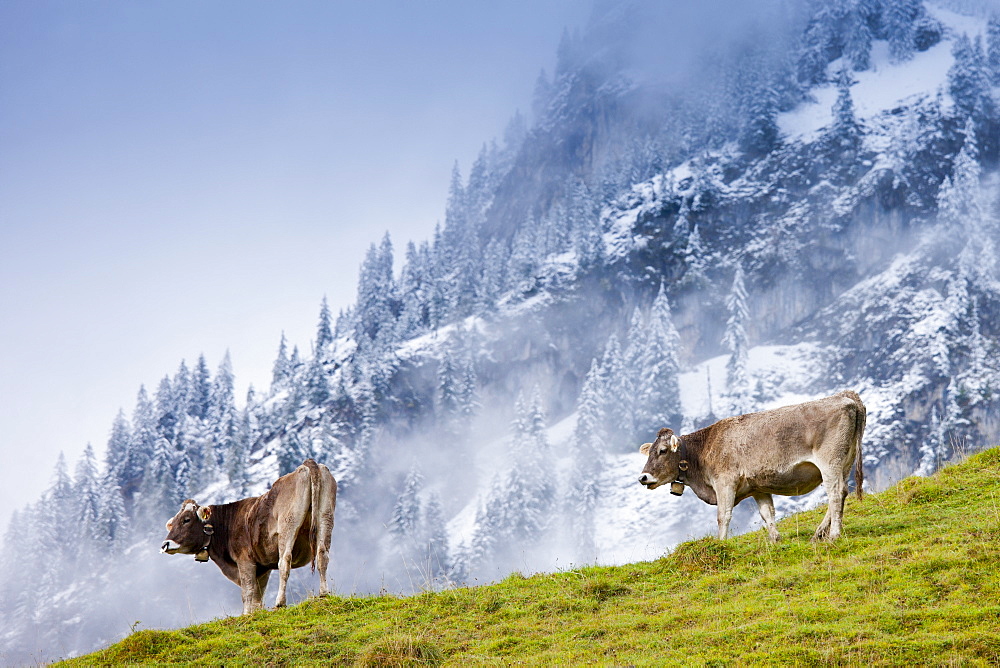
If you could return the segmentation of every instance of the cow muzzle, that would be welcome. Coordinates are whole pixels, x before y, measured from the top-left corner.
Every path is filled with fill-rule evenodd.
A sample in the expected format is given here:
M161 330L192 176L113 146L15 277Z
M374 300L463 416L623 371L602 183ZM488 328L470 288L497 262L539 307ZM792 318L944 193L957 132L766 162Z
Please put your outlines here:
M639 478L639 483L645 486L649 489L653 489L660 484L657 478L649 474L644 472Z
M160 552L168 554L175 554L181 549L180 545L171 540L167 540L162 544Z

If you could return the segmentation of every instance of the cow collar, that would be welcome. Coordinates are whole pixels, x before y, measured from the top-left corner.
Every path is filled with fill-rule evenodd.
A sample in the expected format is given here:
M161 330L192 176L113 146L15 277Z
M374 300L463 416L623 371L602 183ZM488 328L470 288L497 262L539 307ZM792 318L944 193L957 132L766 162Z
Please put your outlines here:
M212 536L214 533L214 528L212 524L208 522L203 522L203 530L206 536L205 542L202 548L195 555L195 561L203 563L209 561L209 553L208 549L211 541Z
M686 473L689 467L689 462L687 456L687 450L682 438L679 438L680 443L678 451L680 455L680 460L678 463L678 472L676 478L671 484L670 493L677 496L682 496L686 482Z

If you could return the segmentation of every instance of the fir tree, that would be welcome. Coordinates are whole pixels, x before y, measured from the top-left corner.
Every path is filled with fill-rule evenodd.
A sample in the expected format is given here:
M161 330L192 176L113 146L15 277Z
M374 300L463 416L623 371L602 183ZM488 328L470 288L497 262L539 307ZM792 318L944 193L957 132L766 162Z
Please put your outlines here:
M869 70L871 66L871 54L873 37L870 25L869 7L858 1L851 9L848 16L848 30L844 47L844 56L850 64L853 71L857 72Z
M577 420L573 436L573 484L570 488L568 513L572 523L572 535L578 552L585 560L594 557L596 550L594 531L594 515L600 492L599 477L604 467L604 456L606 437L603 408L606 404L605 389L602 385L602 379L599 362L595 358L586 377L576 406Z
M617 336L613 333L607 341L601 363L602 385L607 388L604 398L606 403L602 410L610 431L609 436L612 440L623 440L629 435L625 432L628 417L627 396L622 393L622 384L625 371L621 348Z
M173 402L172 411L176 418L176 422L178 425L183 422L185 416L189 414L194 393L193 378L185 362L182 360L171 384L173 391Z
M358 284L358 292L355 308L357 325L355 334L360 346L363 340L374 341L380 338L390 337L395 330L395 319L398 314L397 288L393 276L393 254L391 240L387 232L380 246L371 244L361 268Z
M114 476L113 472L109 471L100 479L100 503L98 519L99 535L108 547L120 547L124 545L127 535L128 519L120 486Z
M885 4L883 23L886 36L889 46L891 60L896 63L904 62L912 58L916 50L915 39L915 23L921 12L920 0L893 0Z
M407 245L405 260L399 281L400 315L398 323L398 336L399 340L405 340L417 334L428 326L427 311L426 283L427 279L426 273L427 269L425 259L429 253L425 242L423 246L423 251L418 251L416 246L411 240Z
M993 272L996 259L995 248L986 209L982 201L981 170L978 147L973 122L970 117L966 122L963 145L954 161L951 176L946 176L939 189L938 200L938 218L951 231L955 232L964 244L958 258L959 272L974 282L988 281Z
M160 382L154 397L157 417L157 431L159 435L171 441L176 437L176 427L179 417L175 412L175 394L169 377L165 376Z
M483 263L482 278L479 289L479 305L481 310L486 310L493 306L498 298L502 295L507 286L507 267L509 260L509 249L503 241L497 238L492 238L487 244L483 254Z
M442 579L451 569L448 554L448 541L447 530L439 499L436 494L431 494L425 505L423 520L427 545L427 555L428 573L432 579Z
M731 291L726 301L729 316L722 342L731 353L727 366L727 385L734 412L740 414L749 411L749 395L750 385L748 371L748 357L749 345L746 327L749 317L747 305L747 295L744 283L744 273L741 265L737 264Z
M324 365L318 355L314 356L308 364L305 378L306 388L306 394L309 401L313 406L322 406L326 404L331 395L329 384L329 378Z
M991 83L995 86L1000 86L1000 14L993 14L988 23L986 43L986 62L987 70Z
M142 483L145 472L152 459L155 444L158 439L156 413L153 404L149 399L144 387L140 387L132 419L133 431L133 437L125 472L123 489L127 502L130 502Z
M211 379L209 370L203 353L199 357L194 373L193 384L193 399L191 415L203 419L207 417L210 405L211 385Z
M436 408L439 422L446 425L447 431L454 432L460 413L460 381L458 367L454 358L453 345L446 345L439 363L437 373L437 385Z
M316 357L322 357L326 349L333 342L333 334L331 326L331 315L325 294L322 300L317 329L316 346Z
M773 86L765 82L756 87L749 95L749 99L747 103L747 115L748 119L744 126L740 139L740 146L742 150L751 156L762 156L770 152L777 146L779 139L779 131L777 123L778 107L777 94Z
M662 282L658 294L651 307L644 354L642 382L636 395L640 406L638 413L640 428L655 433L661 426L679 425L682 418L678 379L680 368L678 357L680 337L673 323L671 311Z
M76 466L73 481L73 493L76 504L76 514L79 531L79 535L87 542L92 541L98 530L98 522L101 505L99 483L96 459L92 446L88 443Z
M701 237L699 226L695 224L685 244L683 255L686 270L682 280L682 284L691 286L696 290L704 290L711 284L707 274L709 263L709 256Z
M210 395L210 409L208 417L212 429L211 437L213 444L213 468L217 471L217 467L225 462L226 456L233 451L237 427L237 416L234 395L235 380L229 351L227 350L219 366L212 384Z
M993 113L993 104L990 87L990 76L979 36L973 42L964 34L955 40L953 48L954 61L948 72L948 88L961 118L973 120L978 128Z
M124 410L120 409L113 423L106 450L105 467L114 480L117 486L124 487L128 477L128 465L131 457L130 453L132 442L132 438L130 426L125 416Z
M419 524L421 508L419 496L422 484L423 478L415 466L410 469L403 483L403 490L397 498L389 522L389 531L405 544L406 540L411 541L417 538L417 531Z
M832 148L840 157L841 161L848 163L854 162L848 156L852 155L860 148L862 133L861 127L855 116L850 87L854 83L847 68L843 68L837 82L838 96L833 107L833 121L829 133L829 139Z
M282 333L277 357L275 360L272 370L272 389L277 389L283 386L291 374L290 363L288 358L287 343L284 331Z

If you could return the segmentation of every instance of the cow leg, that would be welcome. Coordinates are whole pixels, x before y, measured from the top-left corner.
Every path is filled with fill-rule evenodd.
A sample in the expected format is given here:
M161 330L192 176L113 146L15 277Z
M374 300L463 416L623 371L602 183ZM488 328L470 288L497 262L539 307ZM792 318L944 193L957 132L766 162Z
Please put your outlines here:
M327 579L327 571L330 559L329 556L329 547L324 541L320 540L317 547L316 560L316 565L319 575L319 596L325 596L330 594Z
M847 491L845 478L839 471L821 470L823 481L828 497L828 508L823 520L813 536L813 541L826 540L833 541L837 539L841 533L844 503Z
M263 600L271 571L266 569L261 575L256 578L256 599L261 605L263 608Z
M761 494L755 494L753 497L758 506L759 512L766 526L770 542L778 542L779 536L775 521L775 511L771 494Z
M241 596L243 604L243 614L250 614L262 608L262 601L258 594L256 571L256 564L249 562L239 562L238 565L239 582L241 590Z
M735 488L732 486L720 486L716 488L718 509L718 536L721 541L728 537L729 526L731 521L733 508L735 503Z
M296 531L290 531L285 534L291 536L284 540L285 545L279 545L279 558L278 562L279 582L279 586L276 598L275 606L280 608L286 606L286 587L290 572L295 535Z

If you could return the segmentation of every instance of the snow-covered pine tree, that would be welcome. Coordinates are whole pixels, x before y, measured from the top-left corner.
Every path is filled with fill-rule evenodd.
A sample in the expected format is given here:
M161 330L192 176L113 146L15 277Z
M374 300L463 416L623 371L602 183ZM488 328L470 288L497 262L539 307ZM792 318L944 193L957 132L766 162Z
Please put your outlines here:
M445 346L437 370L437 388L435 404L439 424L443 426L447 434L454 435L457 431L461 411L460 400L461 386L460 373L455 357L454 337L453 336Z
M321 302L321 306L317 325L316 348L316 356L323 358L326 352L326 348L333 342L332 319L326 296L324 295Z
M850 64L852 70L856 72L869 70L871 66L871 55L873 38L870 19L869 6L861 2L854 2L849 10L847 21L847 33L845 37L844 56Z
M487 244L483 253L482 279L479 284L478 306L481 311L489 310L503 293L507 286L507 266L509 262L509 249L505 242L498 238L492 238Z
M204 354L200 354L194 373L193 382L193 400L190 414L196 417L203 419L207 417L210 405L211 385L211 377Z
M183 499L187 490L178 493L175 487L176 479L173 458L173 446L167 439L161 436L155 442L152 457L136 498L135 516L137 520L137 526L158 531L158 523L154 520L164 513L164 509L173 508Z
M284 331L282 331L278 353L272 368L272 392L282 388L291 375L290 363L288 358L287 341Z
M766 78L766 73L758 76L758 84L747 89L746 98L744 103L746 120L742 129L739 142L741 149L751 157L758 157L769 153L779 144L779 131L777 123L778 107L778 97L775 88Z
M323 406L329 399L331 395L331 391L329 385L329 378L324 364L318 354L312 357L308 362L305 377L305 389L306 397L312 406Z
M827 80L826 69L836 50L835 39L834 15L829 8L824 8L815 15L804 33L798 52L797 65L797 76L799 81L806 86L810 86L823 83Z
M258 429L259 425L254 410L256 401L254 388L251 384L248 389L246 403L243 409L239 412L236 435L233 441L233 448L227 458L227 466L226 473L229 479L231 488L241 498L247 495L250 482L249 474L250 460L252 446L259 434Z
M742 264L737 263L731 290L726 301L727 310L729 314L722 342L730 352L730 358L726 365L728 394L733 412L738 415L750 411L750 382L748 368L749 343L746 328L749 316Z
M889 45L890 57L893 62L898 63L904 62L912 58L916 49L915 36L915 22L922 12L921 0L892 0L884 4L883 21L883 28Z
M682 416L678 378L680 372L679 355L680 337L674 325L670 307L663 282L650 309L643 358L643 378L637 389L637 399L639 406L637 414L640 433L655 434L660 427L673 425L676 431L680 429Z
M979 152L972 118L968 118L965 125L963 145L955 159L950 176L946 176L938 192L938 219L964 244L959 254L959 272L975 282L986 271L988 277L992 272L992 265L995 260L991 235L985 232L986 210L982 200L981 179L982 169L979 160Z
M397 548L408 554L412 552L413 543L419 539L418 532L421 510L420 496L423 476L415 465L410 468L403 482L403 489L394 503L388 526L389 532L397 537Z
M225 454L231 450L231 442L234 437L236 426L236 412L234 395L235 377L233 372L230 354L227 349L218 368L210 390L210 407L208 418L213 430L213 439L216 451L215 458L217 463L224 461Z
M427 266L428 270L427 306L428 322L430 329L438 329L449 317L446 283L447 278L446 274L447 264L440 225L436 224L434 233L433 242L430 246L430 254Z
M687 242L684 247L683 256L685 267L685 272L682 278L682 285L691 286L696 291L704 290L710 286L711 282L708 276L709 255L701 236L698 224L696 223L687 238Z
M470 421L479 411L481 407L478 388L479 384L473 351L466 349L461 363L459 383L459 406L461 418L467 432L471 426Z
M98 524L101 509L100 488L96 459L92 445L88 443L76 466L73 479L73 494L75 498L78 536L82 545L90 547L99 531Z
M416 335L428 326L427 316L426 277L426 260L429 256L429 250L425 241L422 245L422 250L418 251L417 246L410 240L406 248L404 264L400 274L399 285L400 313L397 328L397 339L406 340Z
M624 439L630 442L639 434L647 430L646 420L649 416L645 415L640 397L646 388L647 379L647 339L648 317L645 317L638 307L633 310L622 358L623 364L623 372L615 386L615 400L622 403L622 427Z
M98 520L99 530L98 534L107 547L115 548L124 546L128 533L128 517L120 487L113 471L106 471L101 478L99 487L100 501Z
M43 569L49 574L48 582L42 582L43 587L58 587L62 584L66 584L74 571L68 567L77 553L77 501L75 497L64 454L60 452L53 473L52 483L44 495L43 500L37 510L37 529L40 539L40 552L29 552L29 554L45 554ZM45 593L53 598L57 593L57 589L50 589Z
M952 52L954 61L947 74L948 90L962 119L972 119L977 129L992 115L993 107L989 73L981 40L978 35L974 41L964 34L955 40Z
M442 580L451 570L451 566L448 553L448 541L447 528L438 495L432 493L425 504L423 516L424 534L426 541L426 556L427 572L432 582Z
M573 471L571 477L573 482L567 492L568 515L572 524L572 537L579 557L585 560L593 559L596 552L594 518L600 490L599 477L603 470L607 436L604 425L604 408L607 403L599 361L595 358L584 381L576 406L577 421L573 434Z
M395 319L398 314L397 288L393 276L393 255L391 239L387 231L380 245L371 244L361 268L358 283L358 292L355 307L356 327L355 336L359 346L366 346L370 342L386 338L393 339L392 335L395 331Z
M526 290L537 273L541 260L540 254L541 250L538 246L537 223L534 217L529 217L517 230L514 235L506 273L510 288L522 291Z
M994 86L1000 86L1000 14L993 14L988 22L986 42L986 62L990 80Z
M176 427L179 417L175 412L175 394L169 376L165 376L158 385L154 398L157 418L156 422L158 435L172 441L176 438Z
M833 107L833 121L830 127L828 138L831 148L835 156L833 160L846 166L854 165L853 156L860 147L862 136L862 128L855 115L853 102L850 89L854 82L849 70L844 66L839 75L837 81L838 95Z
M127 481L130 452L132 445L132 438L131 429L123 409L120 409L113 422L105 454L105 470L113 477L116 486L124 488Z
M141 386L137 396L136 405L132 416L133 436L125 469L123 491L127 504L131 502L135 494L141 486L146 469L152 459L155 444L158 437L156 411L146 392L145 387Z
M605 402L602 413L605 417L609 440L613 442L624 442L627 434L626 428L628 413L625 398L621 393L621 385L625 370L623 357L617 334L612 334L606 342L601 364L602 385L607 389L604 396Z
M171 383L172 388L173 404L172 411L176 419L176 428L179 428L184 419L189 413L194 394L193 377L184 360L182 360L176 373Z

